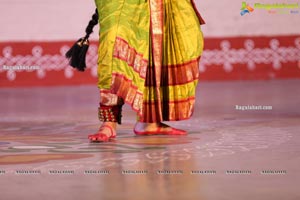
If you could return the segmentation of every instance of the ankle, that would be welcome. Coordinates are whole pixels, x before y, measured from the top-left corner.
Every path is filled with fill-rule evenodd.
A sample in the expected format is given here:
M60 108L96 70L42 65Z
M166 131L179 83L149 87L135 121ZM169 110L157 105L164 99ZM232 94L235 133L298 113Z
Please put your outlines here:
M116 131L117 123L115 122L103 122L100 126L97 133L95 134L104 134L108 136L116 135Z
M144 130L142 131L155 129L160 126L158 125L161 123L153 123L139 122L140 121L136 122L134 129L135 130L139 131Z
M109 126L110 127L115 131L117 127L117 123L115 122L103 122L100 126L100 130L102 127Z

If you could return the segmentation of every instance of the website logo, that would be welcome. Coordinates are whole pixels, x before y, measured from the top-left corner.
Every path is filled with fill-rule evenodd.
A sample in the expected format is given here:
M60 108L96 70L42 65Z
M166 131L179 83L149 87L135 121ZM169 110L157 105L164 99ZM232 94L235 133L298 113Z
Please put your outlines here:
M254 10L250 5L245 2L242 2L241 13L240 11L241 16L245 15L247 13L253 12Z
M252 3L253 6L250 6L247 2L243 1L242 4L240 11L240 15L243 16L246 14L254 11L255 8L256 12L264 10L268 12L266 13L273 14L300 14L300 7L299 3L296 2L292 3Z
M300 8L298 3L274 3L270 4L256 3L255 2L254 7L257 10L266 10L268 13L273 14L299 14L300 12L299 8Z

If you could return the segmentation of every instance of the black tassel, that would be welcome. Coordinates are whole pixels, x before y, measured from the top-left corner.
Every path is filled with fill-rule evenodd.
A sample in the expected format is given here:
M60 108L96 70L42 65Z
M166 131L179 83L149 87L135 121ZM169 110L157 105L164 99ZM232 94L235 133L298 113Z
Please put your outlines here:
M92 20L90 20L88 25L86 29L86 36L82 38L81 38L72 46L70 50L67 51L65 55L69 60L69 64L74 68L75 68L80 71L84 71L86 67L86 64L85 59L86 61L86 56L89 46L89 41L88 39L90 35L93 31L93 27L97 24L98 24L98 13L96 8L95 14L92 16Z
M86 61L86 56L89 46L89 42L86 38L86 40L84 39L82 44L80 54L79 52L79 57L78 70L80 71L84 71L85 67L86 69L86 64L85 59Z
M85 60L88 48L89 48L89 43L88 39L82 38L80 38L71 48L68 52L67 50L65 57L69 58L69 64L74 68L75 68L80 71L84 71L86 67L86 63Z

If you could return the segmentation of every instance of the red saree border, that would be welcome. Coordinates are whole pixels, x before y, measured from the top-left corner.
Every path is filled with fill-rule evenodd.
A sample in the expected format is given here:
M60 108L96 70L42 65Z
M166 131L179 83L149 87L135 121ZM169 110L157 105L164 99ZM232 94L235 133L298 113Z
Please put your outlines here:
M124 102L128 104L132 107L132 109L138 113L138 115L142 115L141 111L143 100L143 92L139 91L137 86L133 85L132 80L128 79L125 75L114 72L113 74L112 72L112 84L111 88L109 92L115 94L120 97L123 98Z
M114 94L122 98L124 102L131 106L134 111L136 111L140 118L139 120L143 122L150 122L171 121L175 121L187 119L191 117L194 108L195 96L192 96L185 99L177 100L173 100L161 102L157 100L151 101L144 101L143 96L143 92L139 91L137 86L133 85L132 81L124 75L115 72L112 74L112 78L113 82L110 90L101 90L101 92L109 93ZM153 113L157 112L158 106L157 108L158 103L163 109L167 104L167 107L171 107L172 112L163 112L162 115L154 115Z
M196 58L186 62L179 64L175 64L167 65L168 68L176 67L180 67L191 64L192 63L201 61L200 60L201 56L200 56Z
M114 51L113 53L113 57L117 58L127 63L127 65L133 68L133 70L139 74L141 78L145 79L146 77L146 72L148 64L148 60L143 58L143 54L137 52L135 48L129 45L129 44L125 39L118 37L117 36L115 43Z
M191 117L194 112L195 98L191 97L186 100L173 101L173 103L167 102L161 102L163 110L164 111L161 116L155 114L157 111L157 103L153 102L146 102L147 106L144 106L143 115L140 119L141 122L150 122L171 121L176 121L188 119Z
M118 105L119 101L119 99L117 95L116 94L112 94L109 89L99 89L100 95L100 101L99 105L112 106Z
M199 62L201 55L197 58L184 63L179 64L165 65L162 66L163 73L168 74L168 78L167 83L161 80L161 86L171 86L180 85L192 82L199 78ZM116 37L116 44L114 50L114 57L123 61L127 63L128 66L132 67L134 71L138 73L142 79L146 79L146 76L148 64L148 60L143 58L143 54L137 52L137 51L134 47L130 46L128 42L124 39L120 37ZM172 74L178 74L178 77L173 77Z
M156 85L160 85L161 70L162 66L163 46L163 31L164 27L163 20L164 13L163 4L163 0L151 0L150 3L150 26L151 34L150 34L152 46L151 48L152 50L153 62L155 69Z
M184 99L180 100L166 101L167 102L170 104L182 103L186 102L190 102L191 100L195 100L195 96L191 96L191 97ZM143 104L151 104L149 105L157 103L159 101L155 100L153 101L147 101L149 102L144 101Z
M199 63L200 57L199 57L196 59L192 60L185 63L180 64L176 65L168 65L165 73L167 73L168 77L167 84L162 83L161 86L174 86L186 84L193 82L199 79ZM176 77L172 76L176 73Z
M153 62L154 72L155 79L152 80L156 81L154 85L159 86L161 85L161 77L162 63L163 51L164 23L163 25L164 15L163 0L150 0L150 33L151 45L152 53L150 57ZM157 111L155 114L160 119L156 121L161 121L161 120L163 116L161 115L162 109L161 104L157 104L156 107ZM159 87L156 87L155 94L156 95L158 100L160 100L161 99ZM151 81L146 78L146 82ZM148 109L143 106L144 110Z

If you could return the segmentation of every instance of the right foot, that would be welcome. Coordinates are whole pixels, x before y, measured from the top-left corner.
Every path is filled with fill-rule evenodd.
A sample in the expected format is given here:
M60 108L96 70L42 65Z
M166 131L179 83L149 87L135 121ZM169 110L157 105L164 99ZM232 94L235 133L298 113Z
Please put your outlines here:
M116 136L116 123L114 122L103 122L103 123L96 134L89 135L88 137L91 142L108 142L111 138L115 138Z
M162 123L149 123L137 122L134 128L134 133L137 135L186 135L187 133L186 131L174 128Z

